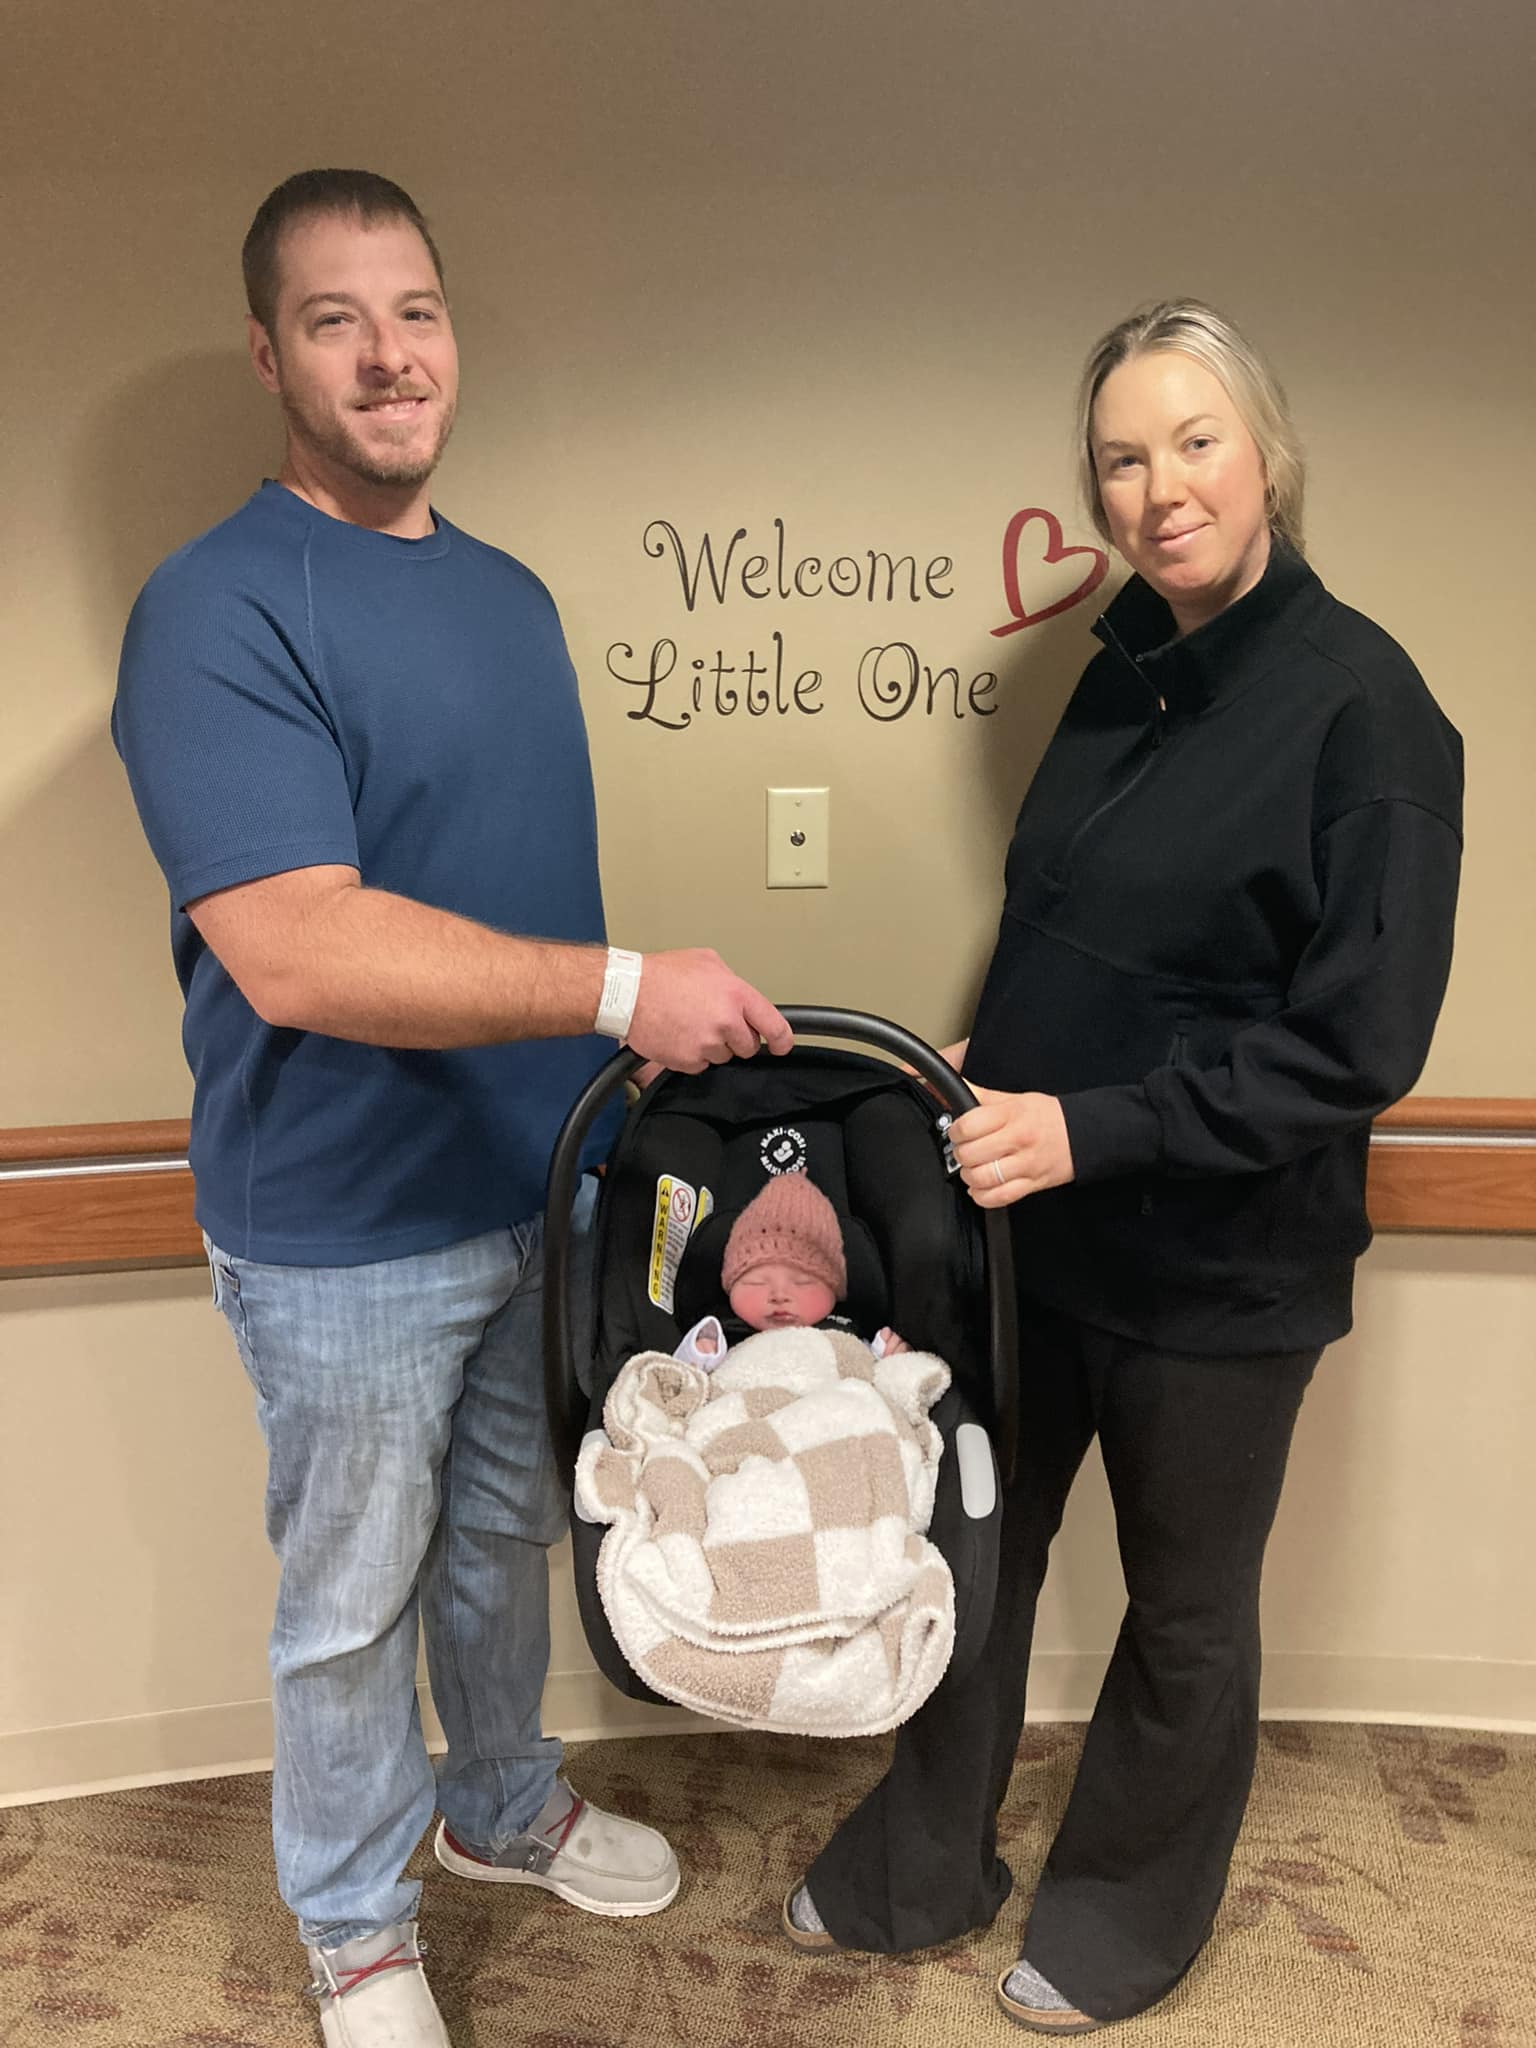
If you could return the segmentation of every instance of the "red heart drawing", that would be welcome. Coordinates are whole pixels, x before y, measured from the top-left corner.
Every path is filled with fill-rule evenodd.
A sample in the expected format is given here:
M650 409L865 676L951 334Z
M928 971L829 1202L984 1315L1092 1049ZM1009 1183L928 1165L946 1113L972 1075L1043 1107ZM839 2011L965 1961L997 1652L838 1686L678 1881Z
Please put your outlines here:
M1015 513L1009 522L1003 541L1002 560L1005 595L1013 618L1008 623L991 630L993 637L1004 637L1070 609L1093 593L1108 571L1108 555L1096 546L1063 546L1061 524L1052 512L1042 508L1026 508ZM1052 565L1079 554L1093 557L1093 564L1080 584L1068 595L1032 614L1024 608L1019 585L1019 544L1024 528L1035 519L1046 523L1049 537L1042 563Z

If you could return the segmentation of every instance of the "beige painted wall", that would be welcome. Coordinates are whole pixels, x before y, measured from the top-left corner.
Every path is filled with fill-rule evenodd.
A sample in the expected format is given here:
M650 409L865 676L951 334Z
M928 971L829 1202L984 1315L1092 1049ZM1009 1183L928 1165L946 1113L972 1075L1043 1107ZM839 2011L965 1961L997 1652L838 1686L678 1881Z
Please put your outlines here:
M304 163L367 162L411 187L440 230L466 364L465 406L438 495L453 518L530 559L562 602L592 728L612 929L627 944L713 942L776 996L882 1009L941 1039L962 1026L996 913L999 861L1018 794L1086 650L1089 607L1005 639L1000 545L1016 508L1047 506L1079 542L1068 446L1069 391L1088 340L1133 302L1168 289L1205 293L1249 325L1281 366L1312 453L1311 550L1323 577L1407 644L1469 744L1469 844L1455 979L1424 1087L1449 1094L1536 1093L1528 908L1536 881L1525 545L1531 527L1529 9L1505 0L1453 17L1429 0L1042 11L993 0L724 7L687 0L304 7L12 0L0 151L0 245L14 346L0 395L0 1125L177 1114L187 1105L162 897L105 733L118 635L135 588L160 555L230 509L277 459L275 421L242 363L236 246L263 191ZM261 1754L261 1658L270 1575L258 1534L259 1458L240 1383L193 1279L181 1276L0 1285L0 1557L0 1748L20 1786ZM1279 1703L1535 1719L1536 1622L1507 1560L1531 1554L1532 1512L1486 1457L1529 1424L1536 1321L1530 1248L1405 1240L1372 1254L1359 1334L1333 1358L1308 1407L1272 1576ZM675 571L643 551L648 522L771 543L777 515L796 554L949 556L951 599L683 602ZM608 673L608 648L675 639L681 665L771 645L824 674L818 717L699 717L679 733L627 718L640 696ZM1114 1593L1104 1504L1087 1486L1064 1543L1037 1700L1071 1705L1113 1630ZM904 639L933 667L998 674L995 717L870 719L854 688L864 649ZM833 887L815 895L762 890L762 789L802 781L832 786ZM567 1615L556 1718L581 1726L597 1713ZM1026 602L1046 605L1075 579L1036 560L1020 568Z

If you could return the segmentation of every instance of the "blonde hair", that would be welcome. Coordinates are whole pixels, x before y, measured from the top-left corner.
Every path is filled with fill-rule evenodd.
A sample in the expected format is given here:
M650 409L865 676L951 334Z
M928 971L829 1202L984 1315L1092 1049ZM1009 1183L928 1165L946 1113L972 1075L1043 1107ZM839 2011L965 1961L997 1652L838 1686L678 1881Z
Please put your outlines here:
M1183 298L1152 303L1119 322L1097 341L1087 360L1078 393L1077 433L1083 498L1095 528L1106 541L1112 537L1104 511L1091 441L1092 411L1107 375L1134 356L1161 351L1183 353L1213 373L1231 397L1256 444L1266 476L1265 504L1272 532L1300 553L1303 549L1304 457L1282 387L1267 363L1230 320L1200 300Z

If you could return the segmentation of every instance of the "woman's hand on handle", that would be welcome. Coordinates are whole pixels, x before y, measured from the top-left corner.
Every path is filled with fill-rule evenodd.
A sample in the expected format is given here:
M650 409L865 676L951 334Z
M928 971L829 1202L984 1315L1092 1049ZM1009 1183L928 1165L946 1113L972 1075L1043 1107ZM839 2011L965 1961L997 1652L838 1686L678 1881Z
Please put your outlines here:
M990 1090L971 1084L980 1106L955 1120L948 1135L972 1199L983 1209L1004 1208L1028 1195L1071 1182L1075 1175L1066 1123L1059 1099L1051 1095Z
M965 1038L938 1049L939 1055L956 1073L962 1072L963 1062L967 1052L969 1040ZM936 1093L928 1079L917 1074L915 1069L903 1062L900 1070L916 1079L920 1079L923 1086L928 1088L930 1093Z

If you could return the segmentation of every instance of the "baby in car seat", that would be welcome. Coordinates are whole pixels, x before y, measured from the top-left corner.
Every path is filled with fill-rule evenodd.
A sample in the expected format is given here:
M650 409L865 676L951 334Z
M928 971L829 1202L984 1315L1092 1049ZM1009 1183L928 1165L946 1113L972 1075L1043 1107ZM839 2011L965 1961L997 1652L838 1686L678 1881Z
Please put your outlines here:
M720 1275L733 1318L751 1332L790 1327L851 1328L847 1321L832 1315L836 1303L847 1291L847 1269L841 1227L831 1202L802 1171L777 1175L739 1215L727 1239ZM729 1348L721 1318L708 1314L687 1332L672 1355L709 1372L720 1364ZM876 1359L910 1350L908 1344L887 1326L869 1344Z
M608 1525L597 1554L597 1591L618 1649L651 1691L732 1724L799 1734L850 1735L885 1732L912 1714L940 1680L954 1646L955 1594L950 1565L929 1537L944 1442L930 1412L951 1386L947 1365L882 1330L879 1352L832 1310L848 1294L848 1258L836 1209L801 1172L773 1178L728 1231L718 1279L731 1305L694 1326L675 1355L641 1350L620 1368L577 1458L574 1497L580 1519Z

